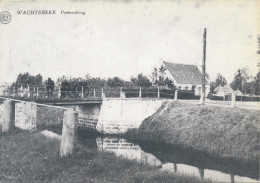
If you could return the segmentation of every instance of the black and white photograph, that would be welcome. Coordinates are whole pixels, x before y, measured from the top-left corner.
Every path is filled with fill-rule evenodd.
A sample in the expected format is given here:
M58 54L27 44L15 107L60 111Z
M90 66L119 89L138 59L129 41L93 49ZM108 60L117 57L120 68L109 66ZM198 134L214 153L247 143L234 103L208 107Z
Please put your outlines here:
M0 0L0 183L183 183L259 183L260 143L260 0L97 0Z

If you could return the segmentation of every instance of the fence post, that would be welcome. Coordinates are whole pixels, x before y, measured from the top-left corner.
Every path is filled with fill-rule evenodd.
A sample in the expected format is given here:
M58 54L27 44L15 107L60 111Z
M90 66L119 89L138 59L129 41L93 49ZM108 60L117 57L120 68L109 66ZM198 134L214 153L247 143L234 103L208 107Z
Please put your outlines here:
M10 100L5 100L4 102L3 100L3 105L4 105L3 109L2 118L2 132L9 132L15 125L15 102Z
M30 98L30 88L28 84L28 93L27 91L28 95L28 98Z
M231 108L235 108L236 98L236 96L234 92L233 91L232 95Z
M139 98L143 97L142 96L142 93L141 88L140 86L139 94Z
M156 97L160 98L160 94L159 87L158 88L158 96Z
M33 97L34 99L36 95L35 94L36 90L34 85L33 94L32 95Z
M39 96L39 87L37 87L36 90L36 98L40 97Z
M177 101L178 95L178 91L179 90L175 89L174 100L175 101Z
M122 87L120 87L120 98L124 97L122 95Z
M58 98L61 98L61 87L59 87L58 94Z
M102 90L101 97L104 98L105 98L105 96L104 91L102 86Z
M94 98L96 98L96 93L95 88L93 92Z
M14 92L14 97L18 96L17 95L17 93L14 87L13 94Z
M72 154L73 152L74 147L77 140L78 126L78 112L70 110L65 110L67 111L64 111L63 123L62 134L61 144L60 151L60 156L66 156Z
M23 97L23 86L21 86L21 95L19 96Z
M83 87L82 85L81 94L81 98L85 97L84 96L84 92L83 94L84 90L83 92Z

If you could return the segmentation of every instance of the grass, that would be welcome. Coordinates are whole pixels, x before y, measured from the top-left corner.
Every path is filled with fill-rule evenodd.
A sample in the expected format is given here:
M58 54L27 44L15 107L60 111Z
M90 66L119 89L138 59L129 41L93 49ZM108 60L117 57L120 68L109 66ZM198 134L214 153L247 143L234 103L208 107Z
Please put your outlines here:
M104 182L170 182L168 183L181 182L199 183L203 181L191 176L172 173L160 171L157 167L152 167L148 165L125 159L122 157L117 157L112 153L97 150L97 149L81 145L79 142L76 146L74 155L62 158L59 155L60 142L54 139L50 139L42 135L38 132L34 132L22 131L17 129L9 133L4 133L0 134L0 182L25 183L32 182Z
M243 161L252 162L259 162L259 130L260 126L259 121L259 111L252 110L224 108L211 106L207 106L184 103L164 103L160 109L153 115L144 120L138 131L128 132L127 136L133 139L147 140L157 142L163 142L176 145L179 145L203 151L223 157L232 158Z

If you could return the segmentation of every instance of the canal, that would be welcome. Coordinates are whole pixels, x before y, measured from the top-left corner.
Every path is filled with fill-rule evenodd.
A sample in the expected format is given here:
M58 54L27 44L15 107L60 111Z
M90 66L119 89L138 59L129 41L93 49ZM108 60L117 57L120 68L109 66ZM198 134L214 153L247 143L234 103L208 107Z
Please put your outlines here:
M218 182L229 182L233 183L244 182L259 182L259 166L258 162L254 163L247 163L225 158L219 158L207 153L184 148L163 143L145 142L138 141L132 142L121 137L113 136L108 136L93 134L79 133L78 142L89 148L95 148L101 151L106 151L113 152L117 156L121 156L125 158L149 165L154 166L163 171L166 171L174 173L176 172L188 175L199 177L201 179L209 179Z

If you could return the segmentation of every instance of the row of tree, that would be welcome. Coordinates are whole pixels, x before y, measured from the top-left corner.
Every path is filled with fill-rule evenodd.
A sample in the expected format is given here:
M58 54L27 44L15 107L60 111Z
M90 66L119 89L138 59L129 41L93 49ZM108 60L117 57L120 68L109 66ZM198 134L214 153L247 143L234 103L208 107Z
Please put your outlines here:
M238 69L234 75L234 79L233 80L230 84L230 87L234 90L238 90L242 92L243 94L256 95L260 95L260 72L257 73L254 77L249 75L248 73L248 69L246 66L245 68L239 69ZM223 76L220 74L218 74L216 80L210 83L211 88L211 92L214 92L214 89L219 86L223 86L227 85L227 81L224 76Z
M248 69L246 66L245 68L239 69L238 69L234 75L234 79L233 80L230 84L230 87L234 90L238 90L242 92L243 94L256 95L260 95L260 71L254 76L250 76L248 73ZM218 74L216 80L210 83L211 87L211 92L213 92L215 88L219 86L219 85L224 86L227 84L227 81L222 75ZM260 36L258 35L257 39L258 49L256 53L256 54L260 54ZM258 67L260 64L259 62Z
M64 85L68 86L70 85L74 87L75 85L80 86L87 86L90 88L113 87L133 86L144 87L153 87L151 86L157 87L166 88L170 89L175 87L173 81L168 78L165 73L167 69L162 65L159 69L155 68L152 72L150 78L142 73L138 74L136 77L132 76L128 82L118 77L114 77L105 79L98 77L93 77L88 74L83 78L81 77L74 78L70 78L65 76L59 77L55 83L56 86L60 86ZM15 82L11 84L11 88L15 88L17 89L22 86L25 87L29 86L40 87L53 88L49 85L54 85L54 82L50 79L43 81L43 77L39 74L34 76L27 72L23 74L19 74Z

